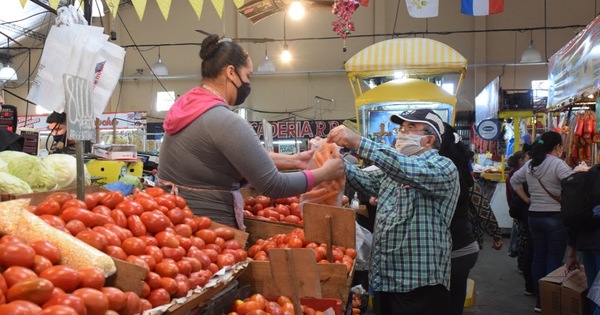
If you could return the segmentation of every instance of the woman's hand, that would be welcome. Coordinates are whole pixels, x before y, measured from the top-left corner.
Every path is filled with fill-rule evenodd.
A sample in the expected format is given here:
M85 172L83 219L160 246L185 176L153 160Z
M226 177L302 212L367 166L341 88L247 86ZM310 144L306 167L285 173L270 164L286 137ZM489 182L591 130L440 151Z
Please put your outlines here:
M492 248L496 250L500 250L502 248L503 244L502 240L500 239L494 239L492 246Z
M580 264L576 256L576 249L568 245L567 250L567 258L565 262L565 266L568 271L571 271L580 268Z
M315 179L315 185L317 185L323 181L337 179L345 175L345 165L342 158L330 158L324 162L322 166L316 169L311 170Z
M316 150L312 149L308 151L304 151L297 154L295 156L297 160L297 164L296 168L299 169L305 169L308 167L308 163L310 159L311 159L315 152L315 151Z
M331 130L327 138L327 142L336 144L343 147L357 149L360 143L360 136L345 126L341 125Z

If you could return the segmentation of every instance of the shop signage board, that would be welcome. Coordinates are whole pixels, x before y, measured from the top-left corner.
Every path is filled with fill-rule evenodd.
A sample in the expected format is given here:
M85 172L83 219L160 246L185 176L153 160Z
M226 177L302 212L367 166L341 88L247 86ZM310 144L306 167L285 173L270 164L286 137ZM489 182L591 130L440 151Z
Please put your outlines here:
M114 117L117 122L116 129L146 129L146 112L142 111L138 111L134 112L108 112L104 113L99 117L100 121L100 130L112 130L112 121ZM47 130L47 126L46 119L49 114L44 114L40 115L36 115L18 116L18 128L33 128L39 130ZM91 125L95 128L95 124Z
M485 140L495 140L499 137L500 133L500 126L497 120L495 119L486 119L481 122L477 127L476 131L479 136L480 137Z
M325 138L329 134L330 130L344 123L343 120L307 120L305 121L286 121L270 122L273 140L301 138L311 138L318 137ZM250 124L262 140L264 137L263 123L260 121L251 121Z
M83 78L67 74L63 75L65 90L65 96L67 119L67 124L70 139L77 140L93 140L95 136L95 121L93 113L91 98L91 87L88 80Z

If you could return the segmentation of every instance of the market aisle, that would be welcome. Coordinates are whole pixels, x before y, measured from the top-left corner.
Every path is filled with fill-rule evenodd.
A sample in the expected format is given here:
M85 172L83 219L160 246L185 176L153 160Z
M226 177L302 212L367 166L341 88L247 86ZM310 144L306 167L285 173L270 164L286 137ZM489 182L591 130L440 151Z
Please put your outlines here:
M536 314L533 310L535 303L535 297L524 295L524 281L521 275L517 271L517 260L508 256L507 251L507 245L509 241L506 237L503 240L505 245L498 251L493 250L490 246L492 241L491 237L486 237L484 243L484 249L479 252L478 260L475 266L471 271L470 276L475 282L475 289L476 293L473 307L465 308L464 315L481 314L491 315L522 314Z

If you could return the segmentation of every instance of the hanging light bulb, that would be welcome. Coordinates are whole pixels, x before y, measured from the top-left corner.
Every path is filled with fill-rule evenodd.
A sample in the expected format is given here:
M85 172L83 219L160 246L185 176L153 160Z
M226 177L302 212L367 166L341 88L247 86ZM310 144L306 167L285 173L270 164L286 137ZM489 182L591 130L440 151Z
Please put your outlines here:
M291 3L288 12L293 20L298 20L304 17L305 11L305 9L301 1L296 0Z
M169 74L168 71L167 66L162 62L160 54L160 46L158 46L158 60L151 68L152 72L157 76L166 76Z
M269 59L267 49L267 45L265 42L265 56L263 62L259 65L258 70L258 72L263 73L271 73L276 71L275 67L273 62Z
M292 58L287 43L284 44L284 49L282 52L281 57L281 61L286 63L290 62Z
M9 81L14 81L18 80L18 77L15 69L13 68L7 63L6 65L0 68L0 81L4 82Z

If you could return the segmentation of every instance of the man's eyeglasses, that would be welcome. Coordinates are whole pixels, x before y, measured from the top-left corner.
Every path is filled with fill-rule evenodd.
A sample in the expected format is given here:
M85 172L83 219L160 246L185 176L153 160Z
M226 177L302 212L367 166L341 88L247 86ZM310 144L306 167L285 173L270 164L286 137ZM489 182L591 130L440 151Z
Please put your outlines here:
M419 129L412 125L407 125L409 126L403 126L398 130L402 133L423 132L427 130L425 129Z

